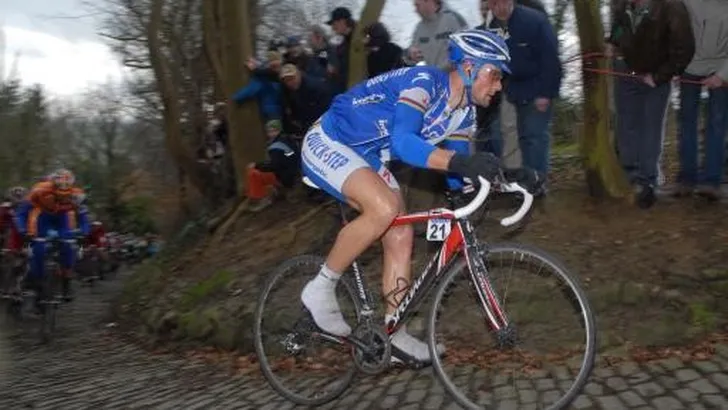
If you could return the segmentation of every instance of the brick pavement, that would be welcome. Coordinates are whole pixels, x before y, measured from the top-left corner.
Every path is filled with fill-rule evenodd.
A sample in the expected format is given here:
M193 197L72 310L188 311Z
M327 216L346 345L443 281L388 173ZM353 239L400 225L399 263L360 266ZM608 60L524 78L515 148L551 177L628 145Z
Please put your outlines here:
M227 370L219 366L191 363L185 359L164 355L152 355L133 345L108 336L103 319L111 295L120 290L120 283L104 283L103 293L83 291L73 306L62 312L61 333L53 347L35 346L27 334L9 334L5 329L0 347L0 408L5 409L248 409L289 409L295 407L281 400L257 375L230 376ZM713 359L688 364L674 358L647 364L624 363L612 368L597 368L584 393L574 404L575 409L660 409L728 409L728 345L720 345ZM429 370L403 371L379 377L363 379L336 401L320 408L355 410L362 409L441 409L459 408L446 395ZM556 383L544 378L533 384L531 394L521 394L521 402L505 399L492 408L507 409L537 409L536 400L558 388Z

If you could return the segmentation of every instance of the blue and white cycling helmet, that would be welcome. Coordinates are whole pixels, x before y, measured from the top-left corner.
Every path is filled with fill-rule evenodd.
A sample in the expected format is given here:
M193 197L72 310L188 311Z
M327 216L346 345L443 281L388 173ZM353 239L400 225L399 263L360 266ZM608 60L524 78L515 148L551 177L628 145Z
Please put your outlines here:
M470 90L477 74L485 64L490 64L506 73L511 73L508 65L511 60L508 47L503 37L493 32L484 30L474 29L467 29L451 34L449 44L449 57L450 61L457 70L465 85L468 91L468 96L470 96ZM470 61L473 65L473 69L469 76L463 69L463 62Z

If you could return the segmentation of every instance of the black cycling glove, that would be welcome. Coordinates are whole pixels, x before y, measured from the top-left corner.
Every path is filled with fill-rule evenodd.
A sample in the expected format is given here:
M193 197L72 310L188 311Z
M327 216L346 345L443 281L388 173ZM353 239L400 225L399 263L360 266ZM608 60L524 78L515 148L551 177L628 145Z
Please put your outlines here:
M448 166L448 171L470 179L474 184L478 184L478 175L491 182L493 182L500 175L501 171L500 163L499 159L490 153L482 152L478 152L471 156L460 154L456 154L452 157Z

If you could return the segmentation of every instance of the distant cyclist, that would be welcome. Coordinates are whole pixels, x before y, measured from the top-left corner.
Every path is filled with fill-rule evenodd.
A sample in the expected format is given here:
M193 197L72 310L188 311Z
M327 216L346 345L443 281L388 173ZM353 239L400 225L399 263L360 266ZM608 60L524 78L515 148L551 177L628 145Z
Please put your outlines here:
M492 154L482 153L469 156L469 147L474 121L474 105L487 106L494 95L502 89L501 80L502 72L508 72L509 52L504 40L496 34L479 30L464 30L450 36L449 56L453 71L446 73L435 67L419 66L394 70L360 83L335 99L330 108L308 132L302 145L302 164L304 174L322 189L358 210L360 215L342 228L319 274L305 286L300 298L319 327L332 334L347 336L352 330L342 316L335 294L336 283L357 257L381 237L383 248L383 293L388 300L385 322L390 322L398 302L393 294L411 281L411 257L413 242L413 229L409 226L389 227L395 217L406 211L397 181L380 159L380 154L387 149L391 152L391 157L415 166L449 173L448 182L451 188L462 188L462 176L476 183L478 175L490 180L502 174L499 162ZM391 336L394 360L430 361L427 344L409 335L403 327ZM521 171L522 183L529 189L537 189L541 179L535 172Z
M35 184L18 210L18 226L22 234L32 240L32 257L30 262L29 283L30 288L36 290L39 295L46 272L44 262L46 246L45 241L50 231L56 231L62 240L74 239L78 229L83 234L88 234L88 225L85 220L85 214L79 204L79 199L84 196L82 189L75 186L75 177L72 172L66 169L59 169L46 180ZM73 246L68 243L63 243L60 250L60 274L62 278L64 299L71 301L72 297L71 286L71 275L75 257Z

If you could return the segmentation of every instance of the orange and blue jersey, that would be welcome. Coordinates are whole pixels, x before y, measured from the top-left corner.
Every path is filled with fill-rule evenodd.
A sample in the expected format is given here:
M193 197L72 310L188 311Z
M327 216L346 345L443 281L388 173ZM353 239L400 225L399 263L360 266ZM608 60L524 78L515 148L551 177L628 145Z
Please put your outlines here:
M79 207L74 201L74 195L84 194L82 189L76 187L63 191L57 190L51 182L45 181L34 185L27 197L20 205L17 213L18 227L21 233L40 240L33 241L33 253L30 265L30 276L34 278L42 278L44 274L44 257L46 244L41 240L47 237L50 231L56 231L61 239L73 239L77 232L87 235L89 230L85 207ZM62 268L70 270L74 262L74 252L70 244L64 243L61 248L61 258L59 262Z

